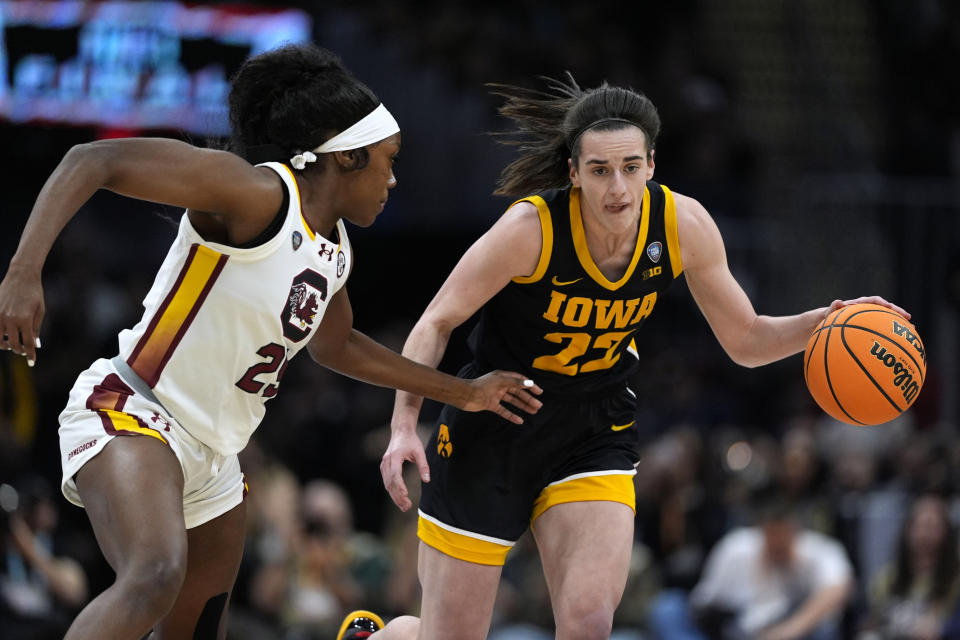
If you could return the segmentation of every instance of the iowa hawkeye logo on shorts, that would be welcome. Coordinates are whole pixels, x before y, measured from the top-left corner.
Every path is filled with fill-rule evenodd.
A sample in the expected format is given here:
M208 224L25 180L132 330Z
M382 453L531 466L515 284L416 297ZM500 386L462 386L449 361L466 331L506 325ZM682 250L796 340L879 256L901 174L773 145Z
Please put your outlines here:
M328 291L327 281L324 276L307 268L295 277L291 285L286 304L281 315L284 336L295 342L302 340L309 335L317 318L320 303L326 299Z
M452 455L452 444L450 440L449 431L447 425L441 423L437 441L437 452L441 457L448 458Z

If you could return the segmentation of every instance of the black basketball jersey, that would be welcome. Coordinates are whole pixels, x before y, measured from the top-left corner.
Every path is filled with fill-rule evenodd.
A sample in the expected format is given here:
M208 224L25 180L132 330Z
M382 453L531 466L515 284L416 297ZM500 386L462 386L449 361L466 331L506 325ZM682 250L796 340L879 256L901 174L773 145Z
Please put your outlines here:
M521 199L538 207L543 238L540 258L533 275L513 279L482 308L480 321L470 338L478 372L500 369L521 372L536 381L546 392L592 394L620 387L639 365L633 336L651 313L660 296L682 271L678 240L676 210L671 190L651 181L646 185L634 254L622 278L612 283L602 274L589 254L582 220L577 187L551 191Z

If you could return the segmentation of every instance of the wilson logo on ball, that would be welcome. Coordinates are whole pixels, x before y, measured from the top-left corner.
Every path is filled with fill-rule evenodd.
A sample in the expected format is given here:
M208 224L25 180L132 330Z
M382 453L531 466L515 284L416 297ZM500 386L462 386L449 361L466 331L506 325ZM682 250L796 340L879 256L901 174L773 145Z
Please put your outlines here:
M913 375L908 370L906 366L899 361L895 355L888 353L886 348L882 347L878 342L874 341L872 346L870 352L873 355L887 367L892 369L894 375L893 380L894 385L900 388L903 392L903 397L908 403L912 401L919 392L919 386L913 379Z
M877 425L896 418L914 403L923 385L927 365L925 347L915 328L906 318L886 307L872 304L856 304L843 307L829 314L813 332L804 351L804 378L811 395L821 409L837 420L857 425Z

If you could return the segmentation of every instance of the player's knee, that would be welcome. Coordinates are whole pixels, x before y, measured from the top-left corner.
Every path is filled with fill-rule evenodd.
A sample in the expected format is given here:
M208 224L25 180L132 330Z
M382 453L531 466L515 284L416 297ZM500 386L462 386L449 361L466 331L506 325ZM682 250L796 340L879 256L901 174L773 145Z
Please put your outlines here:
M600 604L594 604L586 602L568 607L563 611L558 612L556 623L558 638L574 638L586 640L603 639L608 638L612 630L613 616L613 608Z
M141 561L131 563L118 579L128 597L134 602L154 613L164 613L172 607L182 586L186 572L186 558L179 553L153 555Z

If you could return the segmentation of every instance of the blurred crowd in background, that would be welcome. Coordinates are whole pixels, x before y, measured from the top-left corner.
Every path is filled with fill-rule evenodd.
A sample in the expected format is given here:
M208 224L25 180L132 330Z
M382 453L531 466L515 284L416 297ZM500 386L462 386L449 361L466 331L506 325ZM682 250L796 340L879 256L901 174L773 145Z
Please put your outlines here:
M373 229L350 229L357 260L350 287L358 328L395 349L466 247L510 203L489 194L509 153L484 134L501 128L486 81L539 87L537 76L571 72L586 87L607 80L641 89L658 105L663 120L655 179L704 203L724 234L732 269L761 313L792 313L838 299L878 293L911 311L928 349L928 377L914 408L890 424L865 428L836 423L816 408L804 387L799 356L755 371L736 367L716 343L681 282L660 303L637 341L642 365L635 381L644 454L638 468L636 542L627 589L615 620L616 637L626 640L764 637L749 630L786 617L819 588L841 585L834 615L826 615L816 638L899 639L960 638L960 438L960 111L955 98L960 92L960 5L949 0L674 1L633 3L629 8L573 2L334 2L294 4L312 15L316 42L337 52L395 113L404 133L398 186ZM241 461L249 486L247 548L231 607L231 640L331 638L345 611L362 606L390 616L418 611L416 513L396 510L383 490L377 465L388 441L393 393L347 380L304 359L295 361ZM57 416L76 375L96 358L116 353L116 332L139 319L141 301L173 236L178 212L100 192L60 237L44 272L47 312L38 364L29 370L22 358L0 352L0 515L5 533L0 556L0 637L60 638L73 613L113 580L83 513L60 497ZM118 132L1 121L3 190L0 265L5 269L36 193L69 146ZM491 638L535 640L552 637L549 601L532 540L527 535L507 557ZM752 589L750 572L724 572L723 554L752 550L771 560L780 549L782 578L777 588ZM467 357L466 327L456 331L441 368L454 372ZM422 415L425 434L438 410L428 402ZM811 554L811 568L799 570L808 547L827 551ZM180 137L176 131L137 132Z

